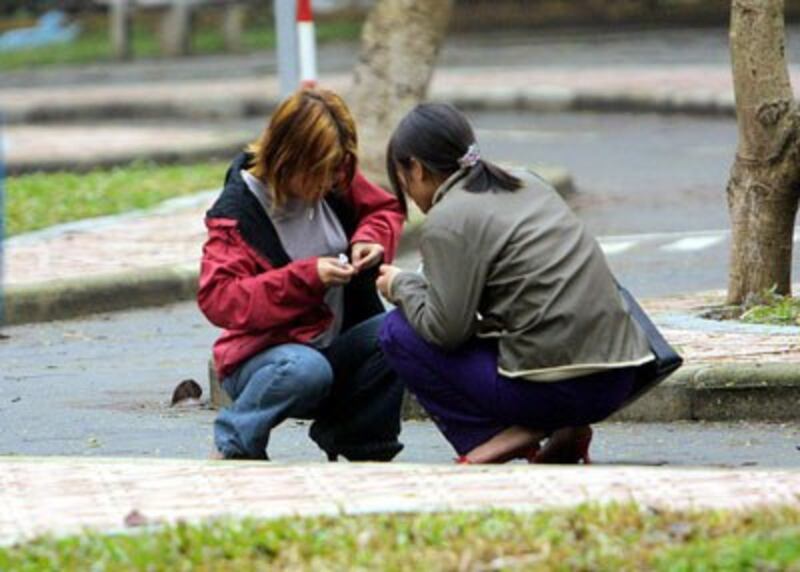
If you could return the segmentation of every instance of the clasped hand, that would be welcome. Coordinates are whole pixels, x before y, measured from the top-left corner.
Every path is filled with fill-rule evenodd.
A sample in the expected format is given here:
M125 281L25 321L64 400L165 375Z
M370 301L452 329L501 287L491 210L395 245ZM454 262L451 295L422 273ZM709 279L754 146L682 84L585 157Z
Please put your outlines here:
M382 260L384 249L381 244L360 242L352 245L352 262L344 263L333 257L319 257L317 264L317 270L321 281L327 287L348 284L355 275L366 269L376 266Z

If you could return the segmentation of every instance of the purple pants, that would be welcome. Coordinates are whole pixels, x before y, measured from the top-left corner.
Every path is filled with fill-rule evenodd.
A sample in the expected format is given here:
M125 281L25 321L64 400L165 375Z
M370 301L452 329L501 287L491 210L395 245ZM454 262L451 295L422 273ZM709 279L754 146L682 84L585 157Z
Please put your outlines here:
M425 409L458 454L463 455L514 424L537 430L551 431L562 427L586 425L603 420L618 409L633 390L635 368L617 369L569 380L554 382L534 382L507 378L498 373L496 341L474 339L455 351L447 352L421 338L410 325L399 309L387 315L380 334L380 342L388 362Z

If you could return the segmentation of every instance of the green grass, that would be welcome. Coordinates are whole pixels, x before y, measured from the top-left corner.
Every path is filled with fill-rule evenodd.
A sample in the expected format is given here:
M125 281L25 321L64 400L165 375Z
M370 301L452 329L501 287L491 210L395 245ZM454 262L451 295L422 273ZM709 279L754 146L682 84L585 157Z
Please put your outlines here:
M750 304L748 309L741 316L741 320L748 323L778 325L800 325L800 299L787 296L781 296L773 291L769 291L759 296Z
M0 570L221 570L517 570L610 571L643 570L681 571L800 570L800 511L786 508L751 512L664 512L639 509L633 506L584 506L577 509L524 515L505 512L327 518L289 518L273 521L219 521L198 525L181 524L138 534L108 536L89 534L61 540L43 539L11 548L0 549Z
M151 207L169 198L186 195L221 186L227 165L223 162L206 162L189 165L161 166L147 163L137 163L124 167L96 170L86 173L57 172L16 176L7 178L6 206L7 230L9 236L79 219L112 214Z
M11 52L0 53L0 71L7 71L49 66L89 64L112 61L112 53L105 18L95 16L81 18L82 32L77 40L68 44ZM199 18L192 37L192 50L194 54L214 54L224 52L224 43L218 18L212 18L213 14L207 14ZM156 17L151 14L134 20L133 39L133 58L154 58L160 56ZM274 26L267 14L248 19L242 38L243 50L248 51L271 49L275 46ZM319 43L341 40L358 40L362 22L352 20L322 21L317 23L317 39ZM23 24L30 25L30 21Z

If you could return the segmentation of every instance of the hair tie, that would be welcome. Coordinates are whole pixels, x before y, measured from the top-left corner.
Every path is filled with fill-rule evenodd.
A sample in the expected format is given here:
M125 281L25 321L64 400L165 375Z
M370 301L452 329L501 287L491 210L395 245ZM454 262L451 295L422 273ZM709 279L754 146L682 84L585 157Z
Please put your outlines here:
M458 164L463 168L467 168L472 167L478 163L481 159L480 149L475 141L468 148L465 154L458 160Z

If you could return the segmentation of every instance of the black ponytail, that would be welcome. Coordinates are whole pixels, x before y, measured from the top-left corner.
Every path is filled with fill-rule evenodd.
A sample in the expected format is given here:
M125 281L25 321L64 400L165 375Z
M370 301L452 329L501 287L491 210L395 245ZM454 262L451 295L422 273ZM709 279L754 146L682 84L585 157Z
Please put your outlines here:
M450 104L427 103L416 106L400 121L391 138L387 150L387 172L394 191L400 198L403 194L397 172L398 166L407 169L412 158L418 160L426 170L444 180L460 169L465 168L464 187L467 191L477 193L492 191L515 191L523 186L522 181L497 165L480 157L473 130L465 116ZM462 162L468 163L462 167Z

